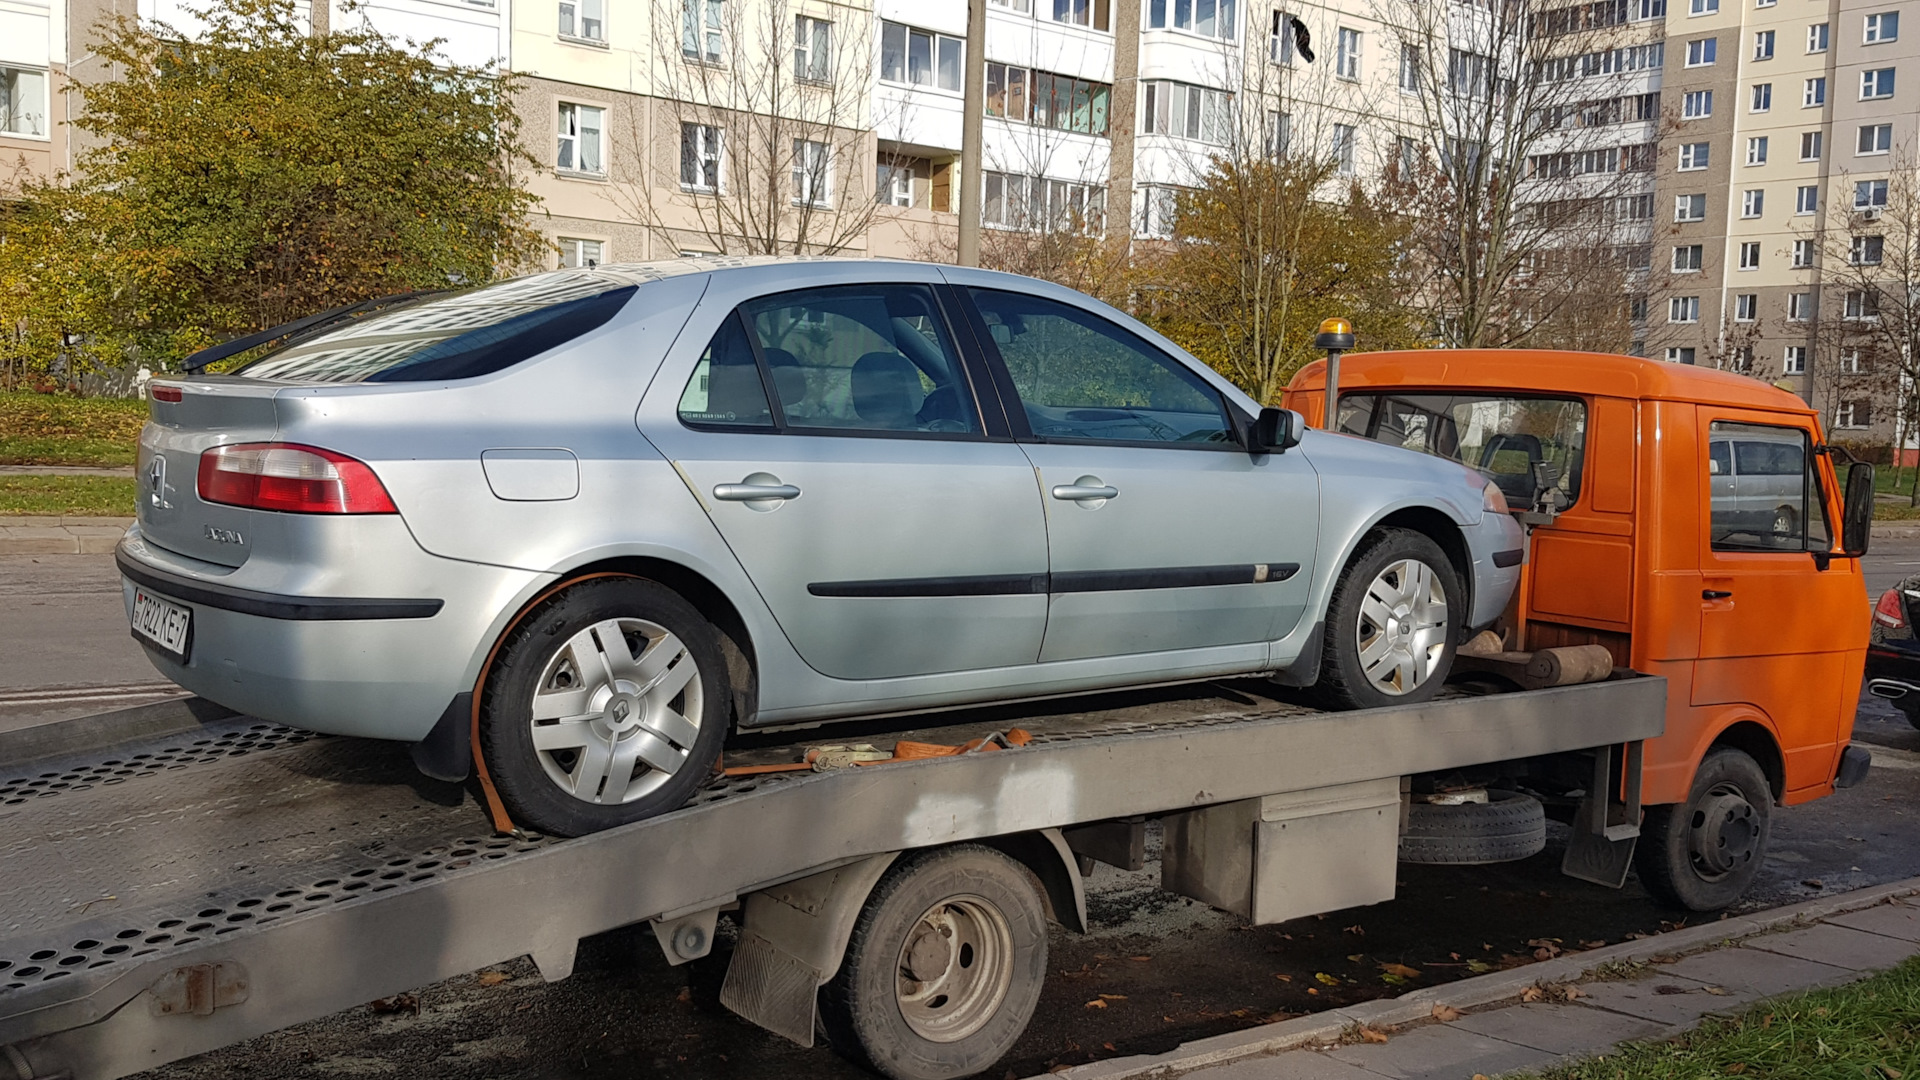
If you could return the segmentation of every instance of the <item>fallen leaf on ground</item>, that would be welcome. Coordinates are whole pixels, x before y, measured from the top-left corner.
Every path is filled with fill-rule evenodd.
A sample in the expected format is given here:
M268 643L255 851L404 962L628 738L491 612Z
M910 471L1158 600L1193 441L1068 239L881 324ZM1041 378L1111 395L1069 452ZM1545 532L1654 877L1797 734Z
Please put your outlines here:
M1689 991L1685 988L1677 985L1669 984L1661 984L1654 988L1655 993L1659 995L1675 995L1684 994Z
M1357 936L1365 936L1366 931L1363 926L1358 924L1343 928L1344 932L1353 934Z
M1418 978L1422 973L1417 969L1407 965L1398 963L1383 963L1379 966L1383 972L1405 978Z
M416 1016L420 1013L420 1004L418 998L411 994L401 994L388 998L376 999L368 1004L372 1012L379 1014L392 1014L405 1013Z
M1291 975L1282 973L1277 973L1273 976L1278 980L1289 983L1293 981L1293 977Z
M1489 972L1493 970L1493 965L1480 960L1471 960L1466 963L1467 969L1471 972L1476 974Z
M1388 1035L1369 1026L1362 1026L1359 1030L1359 1035L1366 1043L1388 1043Z
M1603 947L1607 944L1604 940L1594 940L1592 941L1581 941L1580 943L1583 948L1590 949L1595 949Z
M1117 1051L1113 1042L1106 1042L1102 1044L1103 1048L1109 1051Z
M1546 995L1539 986L1535 985L1524 989L1520 996L1520 1000L1525 1003L1535 1003L1543 1001Z
M1336 977L1324 972L1317 972L1314 977L1317 981L1326 986L1340 986L1340 980Z
M1730 995L1730 991L1723 987L1712 985L1704 987L1705 992L1711 995L1718 996L1726 996Z
M510 977L506 973L495 970L490 970L481 973L477 980L480 986L487 987L496 986L508 981Z
M1131 961L1138 962L1145 962L1151 960L1151 956L1145 955L1138 955L1127 958Z
M1432 1018L1443 1023L1448 1023L1458 1020L1462 1014L1458 1009L1441 1003L1437 1003L1432 1007L1431 1014Z
M1096 1008L1103 1009L1107 1008L1107 1001L1096 998L1085 1003L1085 1008Z
M1357 963L1365 959L1365 954L1348 954L1347 959L1351 962Z
M1110 994L1103 993L1098 995L1101 1000L1110 1001L1122 1001L1127 1000L1126 995Z

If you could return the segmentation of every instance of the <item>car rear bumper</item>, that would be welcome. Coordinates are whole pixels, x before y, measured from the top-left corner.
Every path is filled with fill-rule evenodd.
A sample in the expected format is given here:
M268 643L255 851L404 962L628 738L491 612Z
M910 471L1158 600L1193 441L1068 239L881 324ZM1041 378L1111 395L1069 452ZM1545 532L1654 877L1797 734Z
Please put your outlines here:
M275 562L258 551L237 570L201 563L147 543L135 526L116 549L129 614L137 588L192 610L191 647L185 663L149 646L150 661L168 679L219 704L278 723L333 734L416 741L428 734L455 695L470 690L497 621L548 575L433 557L420 549L397 518L375 521L315 524L315 530L356 530L349 559L303 564Z
M1920 707L1920 653L1884 645L1871 645L1868 650L1865 669L1868 692L1874 696L1896 701L1907 707Z

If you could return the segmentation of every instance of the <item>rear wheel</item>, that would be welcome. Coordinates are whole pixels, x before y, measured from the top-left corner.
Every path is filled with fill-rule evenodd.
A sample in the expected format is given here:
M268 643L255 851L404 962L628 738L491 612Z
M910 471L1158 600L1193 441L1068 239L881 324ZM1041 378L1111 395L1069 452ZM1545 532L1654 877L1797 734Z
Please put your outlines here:
M555 596L521 620L501 648L483 693L479 745L495 788L515 822L545 834L573 837L678 809L709 775L725 735L730 694L718 632L683 598L656 582L627 577L587 580Z
M1023 867L1002 853L978 845L957 845L902 859L875 888L857 920L838 974L820 991L821 1023L839 1052L896 1080L950 1080L982 1072L1006 1054L1023 1032L1037 1004L1045 972L1047 946L1044 908Z
M1383 528L1368 535L1335 585L1326 620L1326 640L1316 692L1326 705L1340 710L1425 701L1437 693L1451 668L1463 592L1450 560L1432 539L1411 529Z
M1793 508L1784 505L1777 508L1774 514L1772 528L1774 534L1780 536L1790 536L1797 535L1797 514Z
M1761 767L1747 754L1726 746L1708 752L1696 773L1688 802L1650 807L1644 815L1635 861L1642 884L1657 900L1672 906L1703 912L1721 910L1738 900L1750 885L1764 859L1770 828L1771 788Z

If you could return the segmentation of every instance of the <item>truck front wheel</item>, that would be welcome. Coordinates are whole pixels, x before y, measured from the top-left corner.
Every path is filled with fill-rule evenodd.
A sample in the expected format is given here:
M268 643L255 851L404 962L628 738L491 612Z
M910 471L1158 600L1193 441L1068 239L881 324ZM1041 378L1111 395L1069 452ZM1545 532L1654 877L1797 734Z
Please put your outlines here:
M896 1080L949 1080L982 1072L1006 1054L1023 1032L1037 1004L1045 972L1047 948L1045 911L1023 868L1004 854L978 845L956 845L901 860L874 889L856 922L839 972L820 992L822 1026L839 1052Z
M1635 861L1642 884L1659 902L1699 912L1720 910L1736 902L1749 887L1764 859L1769 835L1772 792L1762 768L1745 752L1723 746L1708 753L1698 768L1687 803L1650 807L1645 815Z

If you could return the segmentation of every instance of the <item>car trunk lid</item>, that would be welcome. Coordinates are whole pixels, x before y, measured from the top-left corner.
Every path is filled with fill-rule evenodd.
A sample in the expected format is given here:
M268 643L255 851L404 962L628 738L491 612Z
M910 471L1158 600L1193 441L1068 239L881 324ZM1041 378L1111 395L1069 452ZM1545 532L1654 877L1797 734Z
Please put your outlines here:
M191 558L231 567L241 566L250 554L252 536L265 512L202 501L197 491L197 475L201 453L218 445L272 440L278 428L274 399L281 385L250 380L211 377L191 380L155 380L150 386L150 417L142 432L137 469L136 517L147 542Z

